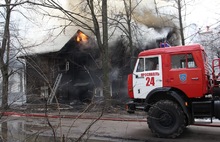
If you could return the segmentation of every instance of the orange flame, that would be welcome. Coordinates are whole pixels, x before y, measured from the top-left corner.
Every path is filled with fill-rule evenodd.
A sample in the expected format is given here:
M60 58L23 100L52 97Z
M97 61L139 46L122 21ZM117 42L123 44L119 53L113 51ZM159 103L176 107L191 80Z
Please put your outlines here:
M78 42L82 42L80 41L85 42L88 40L88 36L83 33L84 32L78 31L77 34L76 41Z

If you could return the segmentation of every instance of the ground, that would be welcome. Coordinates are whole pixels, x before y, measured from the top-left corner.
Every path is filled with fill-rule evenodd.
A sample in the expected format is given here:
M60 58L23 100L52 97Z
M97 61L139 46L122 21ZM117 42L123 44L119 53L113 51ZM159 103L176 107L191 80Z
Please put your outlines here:
M127 114L124 108L120 107L116 107L112 108L112 112L107 112L103 114L99 111L100 106L91 106L87 111L83 112L88 105L84 104L79 105L75 106L61 106L61 111L57 111L57 109L54 109L56 105L49 105L49 111L47 115L44 112L43 107L31 105L31 106L27 104L21 107L15 107L18 109L8 110L6 114L1 119L2 124L1 127L1 138L8 141L15 141L19 142L25 140L30 142L35 141L39 142L44 141L55 141L53 135L56 135L56 141L76 141L80 139L80 141L89 141L93 142L104 141L112 141L119 142L117 141L130 142L176 142L207 142L205 141L215 142L219 141L220 137L220 127L191 126L187 127L183 134L179 137L175 139L164 139L155 137L148 128L147 124L146 119L147 114L143 112L138 112L134 114Z

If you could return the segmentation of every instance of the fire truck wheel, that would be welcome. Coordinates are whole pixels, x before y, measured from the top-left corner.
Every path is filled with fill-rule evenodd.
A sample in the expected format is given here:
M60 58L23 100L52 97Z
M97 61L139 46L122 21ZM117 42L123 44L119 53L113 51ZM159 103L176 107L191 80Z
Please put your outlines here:
M154 104L149 110L147 120L148 125L152 132L153 133L157 136L159 137L170 138L174 138L180 135L183 131L185 127L185 116L182 110L177 104L172 101L168 100L161 100Z

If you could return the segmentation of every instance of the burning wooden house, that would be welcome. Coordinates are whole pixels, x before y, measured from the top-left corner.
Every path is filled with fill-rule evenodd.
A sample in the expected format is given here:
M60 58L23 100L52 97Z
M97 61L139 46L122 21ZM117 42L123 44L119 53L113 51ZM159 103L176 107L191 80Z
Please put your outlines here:
M65 44L61 49L53 51L34 54L22 56L26 61L26 88L27 102L31 102L41 100L47 100L49 104L56 100L61 103L70 103L76 100L84 102L90 102L93 97L98 97L102 96L102 71L100 50L96 44L95 40L83 33L82 31L78 30L74 36L68 41ZM110 79L112 99L116 99L120 102L126 102L128 97L127 94L127 75L132 72L131 63L131 54L128 47L124 42L123 37L115 41L109 49L109 54L110 60L109 64L110 68L110 73L109 75ZM142 49L143 50L150 48L146 45L144 49L138 48L133 48L135 56L136 58L138 54ZM154 41L156 42L151 47L159 47L159 42L157 46L158 41Z
M26 86L27 102L31 102L41 100L43 99L48 101L50 103L57 98L59 102L69 103L74 100L79 100L83 102L87 102L91 100L95 90L97 93L97 89L100 84L101 69L99 65L100 57L99 50L96 45L93 39L88 36L79 30L59 51L44 53L22 56L26 61Z

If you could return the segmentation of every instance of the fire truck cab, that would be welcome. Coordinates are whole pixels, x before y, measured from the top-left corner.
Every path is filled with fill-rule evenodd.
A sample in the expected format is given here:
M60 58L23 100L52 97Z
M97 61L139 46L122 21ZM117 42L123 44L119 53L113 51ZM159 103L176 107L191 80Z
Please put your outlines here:
M139 109L142 109L147 112L147 119L148 125L151 130L156 136L161 137L175 138L181 134L186 126L195 123L195 118L202 118L209 117L211 122L213 117L220 119L220 99L219 83L217 83L218 73L220 69L219 59L216 59L212 67L212 74L209 74L209 68L207 60L207 56L202 46L198 44L194 45L180 46L153 49L144 51L139 54L133 73L128 75L128 93L131 101L127 103L127 112L132 113Z

